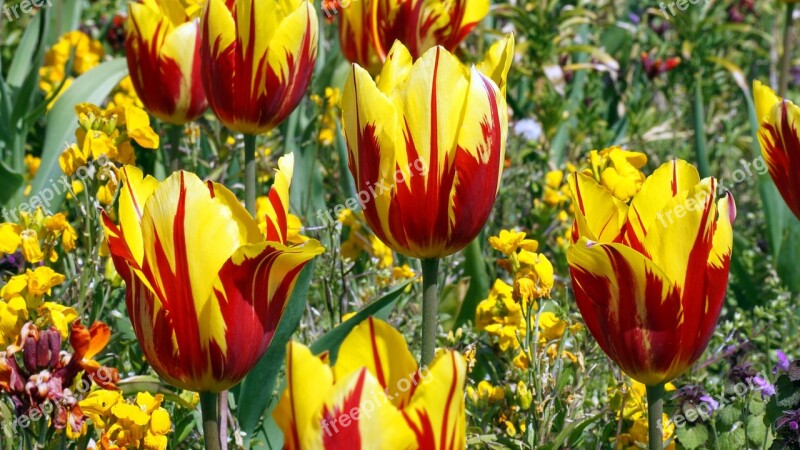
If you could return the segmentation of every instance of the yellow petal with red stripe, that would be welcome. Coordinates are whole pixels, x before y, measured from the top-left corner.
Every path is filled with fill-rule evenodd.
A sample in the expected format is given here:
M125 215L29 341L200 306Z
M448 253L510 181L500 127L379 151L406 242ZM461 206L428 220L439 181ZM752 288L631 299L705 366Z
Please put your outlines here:
M575 172L569 176L569 184L575 208L575 220L573 225L572 238L573 243L578 241L581 237L585 237L592 241L603 243L621 242L627 218L628 206L619 200L606 188L598 183L595 179L584 174Z
M284 449L291 450L322 448L322 428L321 424L322 408L325 401L331 394L334 385L332 369L318 357L313 355L308 347L291 341L287 346L286 361L286 387L272 416L284 434ZM315 395L308 395L313 391Z
M461 355L454 351L443 351L435 358L427 370L421 369L424 374L422 380L415 393L410 405L403 412L416 437L417 444L419 449L453 450L466 448L466 421L464 397L464 390L466 375L466 363Z
M293 154L288 154L279 159L273 186L270 190L266 207L266 232L267 240L286 244L288 239L289 205L289 189L293 174L294 158Z
M679 193L687 190L699 183L700 178L696 168L683 160L675 160L663 164L650 175L644 182L640 191L631 202L628 212L628 228L626 234L626 239L632 247L640 250L650 228L656 220L659 220L659 213L670 200Z
M760 123L758 134L763 156L768 166L770 175L784 200L796 217L800 218L800 180L797 175L800 171L800 107L789 101L778 97L770 88L755 81L754 86L755 101Z
M370 317L354 328L342 343L339 352L339 356L334 367L335 376L337 380L343 379L365 367L386 392L394 405L401 409L407 405L419 381L419 375L417 371L417 364L410 352L403 336L386 322Z

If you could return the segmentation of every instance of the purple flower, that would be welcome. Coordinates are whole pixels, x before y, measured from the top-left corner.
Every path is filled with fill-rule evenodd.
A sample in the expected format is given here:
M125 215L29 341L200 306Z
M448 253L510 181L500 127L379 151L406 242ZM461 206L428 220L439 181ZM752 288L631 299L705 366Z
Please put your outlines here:
M778 363L776 365L773 369L773 374L777 373L779 370L783 372L788 372L790 365L789 359L785 353L780 350L777 350L776 353L778 359Z
M699 400L704 403L705 403L711 407L712 411L715 411L719 409L719 403L710 396L708 395L704 395L700 397L699 396Z
M759 390L763 398L765 398L773 395L776 393L775 386L762 377L757 375L752 378L753 383Z

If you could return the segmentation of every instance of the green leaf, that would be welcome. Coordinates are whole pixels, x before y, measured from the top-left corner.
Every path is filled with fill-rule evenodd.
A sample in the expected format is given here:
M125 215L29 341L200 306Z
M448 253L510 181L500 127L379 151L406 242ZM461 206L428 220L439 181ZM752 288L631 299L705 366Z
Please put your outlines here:
M34 62L38 62L34 56L39 53L41 47L45 45L44 39L40 40L40 34L42 30L42 20L45 16L45 11L40 11L40 16L30 22L25 30L18 47L15 51L7 76L7 82L10 86L19 87L23 84L29 73L32 71Z
M718 446L719 450L740 450L746 447L745 428L740 427L730 432L724 433L720 433L719 437Z
M13 199L24 181L23 175L11 170L4 162L0 161L0 205L7 206L15 206L13 205L6 204ZM1 220L5 221L4 217L0 219Z
M370 316L378 315L391 308L396 301L400 298L411 281L407 281L397 286L380 298L361 310L349 319L335 327L310 346L313 354L319 354L325 351L330 351L331 365L335 363L339 347L343 341L352 329L361 322Z
M74 132L77 126L77 116L74 109L76 104L84 102L100 104L119 82L123 78L128 74L127 63L123 57L104 63L94 68L77 78L59 98L47 116L47 124L40 167L33 181L32 195L38 195L45 188L49 186L63 174L58 164L58 158L67 144L74 142ZM63 199L63 193L51 202L51 209L57 209Z
M764 422L762 415L752 415L748 417L747 424L747 437L751 444L759 446L763 444L767 436L767 428Z
M250 438L257 426L260 418L269 405L269 401L272 396L278 374L283 364L287 344L298 325L305 310L307 293L312 279L314 264L313 259L303 269L299 275L290 298L270 344L267 350L251 372L246 376L242 383L238 398L239 404L238 418L243 432Z
M582 420L575 421L564 427L552 442L542 447L542 450L553 450L561 448L564 443L573 436L580 437L585 429L594 422L605 416L602 414L596 414L596 415L588 417Z
M741 411L735 406L728 406L719 410L716 415L716 421L721 431L730 430L741 418Z
M469 287L466 293L454 325L454 329L474 320L476 308L481 301L487 297L489 290L489 279L480 243L481 238L480 234L476 239L465 248L464 251L466 274L470 281Z
M677 439L685 449L691 450L702 447L708 440L709 436L708 428L704 425L697 425L695 426L683 426L676 428Z

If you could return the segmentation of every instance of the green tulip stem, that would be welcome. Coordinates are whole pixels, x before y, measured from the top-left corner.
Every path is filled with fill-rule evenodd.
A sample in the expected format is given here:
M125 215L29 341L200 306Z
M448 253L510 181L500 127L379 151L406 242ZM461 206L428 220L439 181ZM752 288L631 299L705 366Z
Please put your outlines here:
M169 147L167 153L167 158L164 164L168 164L168 172L171 173L180 169L181 162L180 147L184 133L184 125L169 125L167 132L168 143Z
M787 2L786 5L785 26L783 36L783 51L781 61L779 76L779 85L778 96L785 97L787 92L789 80L789 72L791 64L793 24L793 14L795 6L794 2Z
M421 359L420 366L427 366L433 359L435 355L437 327L438 289L438 277L439 259L421 259L423 278L422 345Z
M245 205L248 212L254 217L256 213L256 185L257 181L256 176L256 162L255 158L256 140L256 135L244 134L245 158Z
M200 400L203 424L205 444L206 450L221 450L221 446L219 420L219 394L213 393L200 393Z
M663 445L662 423L663 405L664 402L663 397L665 390L663 383L653 386L647 385L646 390L648 413L648 422L649 450L663 450Z

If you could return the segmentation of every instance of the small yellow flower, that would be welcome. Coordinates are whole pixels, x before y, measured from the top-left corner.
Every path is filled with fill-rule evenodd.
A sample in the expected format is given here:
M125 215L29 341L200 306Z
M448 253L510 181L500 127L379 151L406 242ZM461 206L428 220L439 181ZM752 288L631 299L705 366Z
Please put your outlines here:
M394 260L392 250L374 235L370 235L371 254L378 259L378 266L381 268L387 268L392 267Z
M563 334L566 328L566 322L560 319L553 313L548 311L549 312L543 312L539 314L540 342L542 343L560 338Z
M296 215L289 213L287 219L288 228L287 235L287 241L291 244L301 244L309 240L309 238L299 233L302 231L303 226L301 220Z
M397 266L392 269L392 277L397 280L398 279L410 279L415 277L416 273L411 269L409 265L404 264L401 266Z
M73 308L51 302L44 302L39 308L38 312L41 320L44 324L51 325L57 329L64 340L69 336L69 327L72 322L78 318L78 312Z
M498 236L493 236L489 238L489 242L492 247L497 250L508 256L516 252L520 244L525 239L526 233L512 230L501 230Z
M96 428L101 429L105 429L111 416L111 409L117 404L124 401L121 392L108 390L97 390L92 392L83 400L79 401L79 406L86 416L92 421Z
M494 284L488 298L479 303L476 309L475 328L484 331L497 337L500 350L505 351L510 348L517 349L520 345L517 335L525 336L526 328L520 304L513 300L513 288L498 278Z
M62 170L67 176L71 176L75 174L79 168L85 166L87 163L87 156L82 149L75 144L72 144L63 151L59 157L59 164Z
M27 172L29 178L33 178L36 174L41 164L41 158L34 156L30 154L26 154L24 160L26 166Z
M66 219L66 215L62 213L58 213L56 214L45 218L44 225L47 230L54 232L60 232L66 229L67 226L69 225Z
M65 279L64 275L58 273L54 271L49 267L45 266L41 266L32 271L28 268L27 273L27 287L29 295L38 296L42 296L46 294L50 294L52 288L62 283Z
M591 166L590 173L599 182L609 189L615 197L626 202L632 198L640 189L646 177L640 169L647 163L647 157L644 153L624 150L617 146L605 149L599 152L594 150L590 152L589 161Z
M154 149L159 147L159 138L158 134L154 132L150 125L149 115L143 109L130 105L124 108L125 114L125 123L127 131L129 137L134 140L140 145L145 148Z
M20 235L23 229L19 225L11 223L2 223L0 226L0 255L5 254L14 254L20 246L22 242Z
M28 312L25 300L18 296L14 296L8 300L0 300L0 347L4 349L8 346L16 343L21 331L22 326L28 317Z
M62 234L62 246L64 251L68 253L76 249L76 242L78 235L75 229L67 222L67 226L64 230Z
M484 401L488 403L494 403L499 402L505 399L505 391L502 387L498 386L493 386L489 381L483 380L478 383L477 390L477 394L479 401Z
M335 130L329 127L325 127L320 130L318 137L319 142L324 146L329 146L334 142L335 136Z
M36 231L31 229L26 229L20 233L21 241L22 253L26 261L32 264L40 263L44 257L39 241L38 235Z
M343 209L339 214L337 218L340 223L344 226L348 227L352 229L356 229L360 227L360 222L357 214L349 209Z

